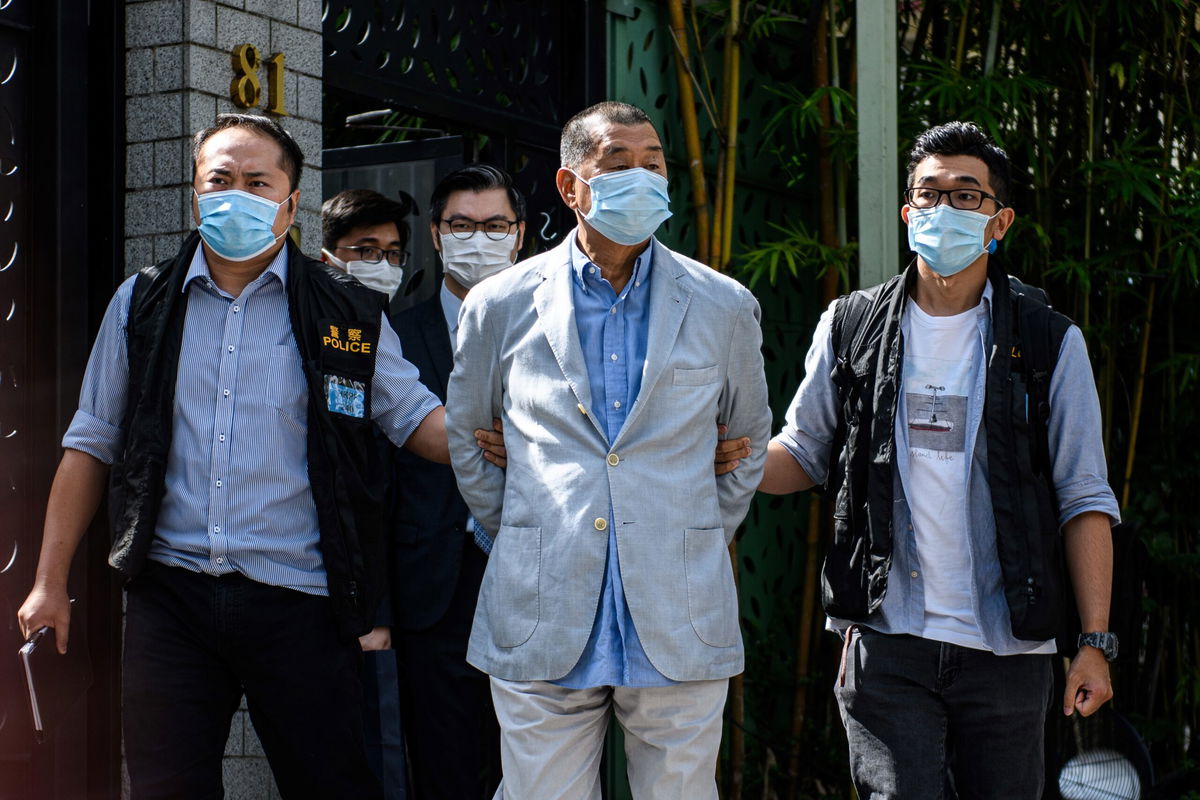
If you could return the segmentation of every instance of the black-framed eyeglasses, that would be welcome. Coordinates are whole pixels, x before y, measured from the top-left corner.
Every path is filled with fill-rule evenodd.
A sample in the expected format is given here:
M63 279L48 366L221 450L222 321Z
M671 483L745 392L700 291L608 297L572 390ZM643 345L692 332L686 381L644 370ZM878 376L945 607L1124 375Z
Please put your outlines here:
M336 249L355 251L359 256L358 260L373 264L379 263L386 258L388 264L395 267L405 267L409 255L406 251L395 249L386 250L375 246L340 246Z
M993 195L980 190L968 188L940 189L929 187L910 187L903 194L906 203L913 208L923 209L932 208L940 204L943 196L947 197L950 205L955 209L972 211L980 209L985 199L991 199L996 203L998 208L1004 208L1005 204Z
M518 220L510 220L502 218L495 218L480 222L471 219L458 217L453 219L439 219L439 231L444 234L449 234L458 239L469 239L478 230L482 230L486 237L493 240L501 240L513 232L518 224Z

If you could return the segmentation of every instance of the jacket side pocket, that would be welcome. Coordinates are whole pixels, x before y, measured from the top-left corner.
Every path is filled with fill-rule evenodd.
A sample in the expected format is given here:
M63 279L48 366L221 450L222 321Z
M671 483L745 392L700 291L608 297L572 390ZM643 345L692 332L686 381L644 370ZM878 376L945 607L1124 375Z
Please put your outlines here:
M490 632L495 645L505 648L516 647L526 642L533 634L540 620L540 569L541 529L501 525L489 558L488 577L484 584L485 589L484 600Z

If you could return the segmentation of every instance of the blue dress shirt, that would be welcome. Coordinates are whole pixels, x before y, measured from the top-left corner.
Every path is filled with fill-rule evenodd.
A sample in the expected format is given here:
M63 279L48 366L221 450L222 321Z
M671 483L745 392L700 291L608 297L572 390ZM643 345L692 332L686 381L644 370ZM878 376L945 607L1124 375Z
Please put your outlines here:
M571 248L571 268L573 275L573 298L577 329L588 374L593 413L604 422L609 442L615 440L640 389L648 341L650 288L653 240L636 260L632 274L619 297L596 265L590 262L574 241ZM610 503L606 568L593 629L580 659L567 675L553 683L575 689L603 686L652 687L674 685L651 664L641 644L626 602L621 576L612 510Z
M263 273L245 287L236 299L215 286L200 246L192 260L182 291L189 293L176 384L171 445L165 478L165 491L149 559L211 575L239 572L256 581L318 595L328 594L326 576L320 552L318 520L307 471L307 386L290 323L286 285L288 262L286 245ZM80 450L110 465L119 455L124 441L123 421L128 379L126 324L135 277L121 284L107 310L88 363L78 409L63 440L63 447ZM439 401L419 382L417 370L402 357L398 338L389 324L382 322L373 383L372 415L394 444L400 447Z

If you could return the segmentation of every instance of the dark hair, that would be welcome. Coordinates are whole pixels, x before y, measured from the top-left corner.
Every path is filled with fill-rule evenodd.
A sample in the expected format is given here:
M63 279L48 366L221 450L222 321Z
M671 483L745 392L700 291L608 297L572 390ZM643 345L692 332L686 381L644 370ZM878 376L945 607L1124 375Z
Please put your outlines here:
M652 121L643 110L630 104L614 101L605 101L594 105L578 113L567 122L563 129L560 142L560 162L563 167L576 168L594 151L598 143L593 132L595 120L615 125L630 126L649 124L653 127Z
M495 189L503 189L507 192L508 198L518 222L525 220L526 210L525 200L521 192L516 188L510 175L504 170L491 165L480 163L472 163L457 169L448 174L436 185L430 200L430 219L435 224L439 222L447 204L450 194L461 191L480 192Z
M281 151L280 166L288 175L290 184L290 192L298 189L304 156L302 150L289 133L280 126L275 120L259 115L237 113L223 113L218 115L214 123L195 134L192 149L193 181L195 180L198 158L203 145L213 135L224 130L237 127L250 129L271 139L279 146Z
M990 183L994 194L1003 204L1008 205L1010 199L1011 167L1007 154L993 143L979 127L971 122L953 121L928 129L917 137L908 160L907 184L910 189L917 166L925 159L932 156L970 156L982 160L988 168Z
M409 238L409 228L405 219L412 210L411 200L403 193L397 201L372 190L362 189L344 190L322 204L322 225L323 247L332 250L347 233L356 228L394 223L398 231L402 249L407 246Z

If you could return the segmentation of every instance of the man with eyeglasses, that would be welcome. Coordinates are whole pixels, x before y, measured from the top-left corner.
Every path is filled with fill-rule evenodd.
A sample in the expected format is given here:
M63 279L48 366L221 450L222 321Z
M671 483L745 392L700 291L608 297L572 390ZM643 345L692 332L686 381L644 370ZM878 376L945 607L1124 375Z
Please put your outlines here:
M366 286L386 294L391 301L404 281L408 255L405 249L409 233L406 218L411 210L411 204L401 200L394 200L372 190L354 189L344 191L325 201L322 206L322 223L323 237L322 260L335 266L353 276Z
M400 669L400 695L415 796L420 800L456 800L489 796L499 780L498 731L486 676L466 663L467 643L491 540L470 515L450 467L433 464L395 449L398 528L392 565L393 637ZM439 181L430 198L430 234L445 271L439 294L391 318L406 357L417 367L422 382L444 402L459 330L458 319L462 301L477 284L511 266L524 244L526 202L505 170L478 162L455 170ZM490 451L484 458L500 464Z
M1066 617L1063 551L1083 631L1067 677L1062 713L1090 715L1112 696L1107 660L1116 656L1116 637L1107 632L1112 562L1110 524L1119 521L1118 506L1107 482L1098 399L1081 331L1044 303L1044 294L1011 278L989 258L1013 224L1009 159L972 123L953 122L927 130L914 142L901 212L916 259L903 274L875 288L838 299L820 318L806 362L806 375L786 415L783 431L771 441L760 491L780 495L821 485L834 502L834 534L823 565L822 599L832 627L844 637L843 661L835 688L848 738L851 771L860 798L941 798L948 784L963 798L1040 798L1043 784L1043 728L1053 682L1054 640ZM1039 372L1039 347L1051 368Z

